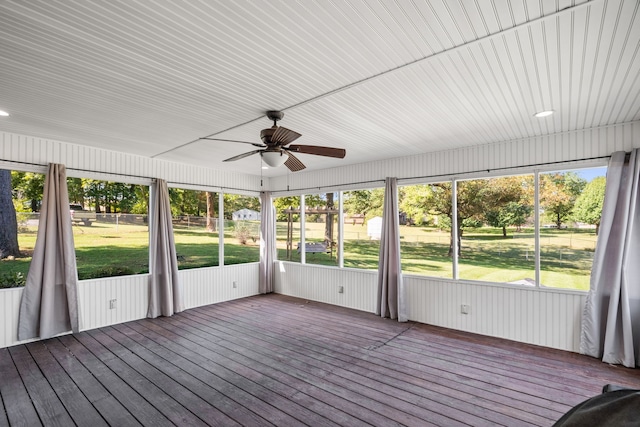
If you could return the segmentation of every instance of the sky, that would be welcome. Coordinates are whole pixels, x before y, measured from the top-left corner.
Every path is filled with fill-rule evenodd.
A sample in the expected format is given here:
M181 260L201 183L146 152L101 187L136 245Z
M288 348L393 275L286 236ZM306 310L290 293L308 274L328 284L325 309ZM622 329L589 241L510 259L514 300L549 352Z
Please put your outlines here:
M598 177L602 176L606 176L606 167L597 167L599 168L595 168L576 170L577 175L585 179L589 182L595 178Z

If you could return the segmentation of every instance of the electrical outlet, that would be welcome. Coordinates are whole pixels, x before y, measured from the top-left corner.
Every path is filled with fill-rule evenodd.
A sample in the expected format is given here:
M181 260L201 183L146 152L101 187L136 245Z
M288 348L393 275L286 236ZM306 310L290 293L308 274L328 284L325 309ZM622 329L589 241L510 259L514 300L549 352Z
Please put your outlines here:
M117 307L117 301L116 299L112 299L110 300L109 301L109 309L116 309Z
M469 314L470 312L470 305L464 304L462 304L461 307L461 313L464 314Z

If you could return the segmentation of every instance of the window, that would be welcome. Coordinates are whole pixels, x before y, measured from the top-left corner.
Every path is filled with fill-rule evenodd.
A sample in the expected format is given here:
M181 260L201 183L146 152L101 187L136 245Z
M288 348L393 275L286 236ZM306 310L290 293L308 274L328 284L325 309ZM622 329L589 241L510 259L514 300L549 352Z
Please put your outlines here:
M382 222L382 217L384 194L384 188L349 191L343 193L344 215L344 266L353 268L372 269L378 268Z
M175 188L169 188L169 194L173 220L174 239L176 248L176 253L179 269L186 269L206 267L219 265L219 255L218 212L218 193L195 190L190 190Z
M540 197L540 286L588 290L591 270L604 199L606 167L570 171L562 171L543 173L539 175Z
M456 181L456 188L458 252L457 278L529 286L536 286L536 241L535 220L537 214L539 221L539 286L584 290L588 290L591 269L604 198L606 167L539 173L538 212L535 211L535 179L533 174ZM453 237L452 227L451 182L400 187L399 195L402 263L403 272L451 278Z
M535 258L534 209L534 175L522 175L483 179L457 181L457 204L459 244L458 277L464 279L527 285L535 285Z
M254 262L259 262L260 252L260 222L261 218L260 207L260 201L258 197L247 196L232 194L224 194L224 205L223 209L225 221L224 240L224 265Z
M43 196L44 174L4 170L0 170L0 288L5 287L21 286L25 283L35 245L39 220L39 213Z
M282 197L274 198L273 201L276 213L276 235L277 257L280 260L284 260L296 262L300 262L300 254L297 250L297 246L300 241L300 196L290 196L288 197Z
M320 193L322 194L305 195L305 243L306 251L305 262L308 264L318 264L336 266L338 265L338 256L337 252L338 242L338 193Z
M79 280L104 277L148 273L149 253L148 212L149 186L89 179L67 178L78 273Z
M400 242L402 269L406 273L427 275L437 277L452 278L451 237L451 182L399 187Z

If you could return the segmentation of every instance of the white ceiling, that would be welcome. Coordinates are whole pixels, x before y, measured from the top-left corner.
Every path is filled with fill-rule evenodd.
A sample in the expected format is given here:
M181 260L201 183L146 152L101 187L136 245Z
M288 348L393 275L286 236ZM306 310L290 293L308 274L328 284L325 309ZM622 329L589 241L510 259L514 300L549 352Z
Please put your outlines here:
M205 136L259 142L259 130L272 125L263 114L268 109L285 110L285 118L279 124L304 135L295 143L344 147L348 154L343 160L300 154L300 158L310 170L640 120L640 21L638 0L297 0L191 0L187 1L107 0L14 1L0 0L0 108L12 114L0 120L0 130L47 138L213 168L260 174L259 156L223 164L223 159L254 149L251 145L196 140ZM536 111L554 109L557 113L545 120L532 117ZM283 175L285 167L264 172L268 176Z

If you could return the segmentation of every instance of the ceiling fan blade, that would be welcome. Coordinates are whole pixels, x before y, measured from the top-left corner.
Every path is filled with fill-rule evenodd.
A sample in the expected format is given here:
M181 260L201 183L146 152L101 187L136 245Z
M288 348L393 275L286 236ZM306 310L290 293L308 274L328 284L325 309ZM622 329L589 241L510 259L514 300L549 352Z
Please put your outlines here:
M288 152L288 158L286 162L284 163L290 171L294 172L302 170L306 168L306 166L296 157L292 154Z
M229 158L222 161L226 162L235 161L263 151L265 150L255 150L253 151L248 152Z
M207 140L218 141L229 142L240 143L249 144L258 147L262 147L260 148L266 147L265 145L251 142L235 140L226 139L212 138L208 137L198 138L201 140Z
M346 150L341 148L325 147L320 146L300 145L292 145L288 147L287 146L287 150L292 152L299 153L317 155L336 158L344 158L346 154Z
M278 127L275 131L271 137L271 142L280 146L284 146L289 144L300 137L301 134L283 127Z

